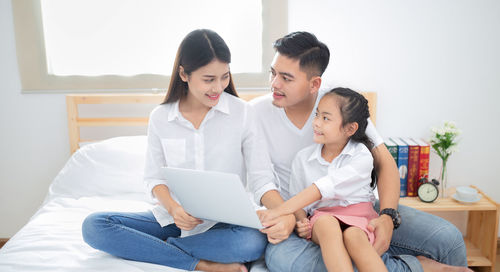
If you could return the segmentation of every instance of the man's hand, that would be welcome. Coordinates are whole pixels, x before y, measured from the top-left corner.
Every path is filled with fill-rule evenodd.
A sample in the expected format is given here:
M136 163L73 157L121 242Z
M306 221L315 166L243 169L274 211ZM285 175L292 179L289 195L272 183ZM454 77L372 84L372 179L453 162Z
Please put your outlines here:
M376 218L371 220L368 225L366 229L375 233L375 241L373 245L376 251L380 256L384 253L389 249L390 243L392 236L394 225L390 216L384 214Z
M310 222L308 218L304 218L301 220L296 222L295 232L296 232L299 237L306 239L310 237L311 237L311 230Z
M183 230L191 230L199 224L203 223L203 221L194 217L193 217L187 213L185 211L180 205L175 206L177 207L172 208L169 212L171 216L172 216L177 227L178 227Z
M287 239L294 228L295 224L295 216L292 214L286 214L288 215L281 216L272 220L268 221L262 222L263 226L267 228L260 230L263 233L267 235L269 242L273 244L277 244Z

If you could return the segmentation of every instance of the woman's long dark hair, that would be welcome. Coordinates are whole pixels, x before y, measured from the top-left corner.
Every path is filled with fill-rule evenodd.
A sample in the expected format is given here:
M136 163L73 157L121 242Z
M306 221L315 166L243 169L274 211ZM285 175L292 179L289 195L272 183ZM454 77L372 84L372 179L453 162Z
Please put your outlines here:
M175 102L186 96L188 91L188 86L186 82L182 81L179 74L179 67L182 66L185 73L189 76L192 72L216 59L224 63L231 63L231 54L229 48L221 37L214 31L206 29L199 29L191 32L184 38L179 47L176 56L169 86L164 100L162 104L167 103ZM224 91L234 96L238 96L234 86L231 73L229 84Z

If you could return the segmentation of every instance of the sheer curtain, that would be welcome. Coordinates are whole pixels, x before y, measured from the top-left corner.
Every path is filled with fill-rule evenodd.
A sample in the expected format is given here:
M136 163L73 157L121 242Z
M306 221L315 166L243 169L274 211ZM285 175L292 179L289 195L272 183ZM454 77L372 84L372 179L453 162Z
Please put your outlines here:
M193 29L206 28L216 31L227 43L232 53L231 69L233 73L262 73L262 0L213 0L209 1L199 0L168 1L156 0L41 0L41 6L47 66L47 71L50 75L65 76L79 75L86 76L116 75L125 76L147 74L170 75L177 48L183 37Z

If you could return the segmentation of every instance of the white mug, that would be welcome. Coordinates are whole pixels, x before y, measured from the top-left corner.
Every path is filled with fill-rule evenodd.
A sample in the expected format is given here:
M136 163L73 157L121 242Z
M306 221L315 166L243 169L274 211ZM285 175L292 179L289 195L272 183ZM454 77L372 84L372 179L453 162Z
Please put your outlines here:
M472 201L476 200L478 192L477 190L471 187L465 186L460 186L456 188L457 198L464 201Z

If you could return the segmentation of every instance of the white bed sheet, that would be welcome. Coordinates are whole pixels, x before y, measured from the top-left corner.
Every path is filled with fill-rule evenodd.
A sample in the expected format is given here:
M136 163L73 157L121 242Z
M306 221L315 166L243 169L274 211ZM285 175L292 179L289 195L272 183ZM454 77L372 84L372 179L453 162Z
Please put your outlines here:
M145 191L142 180L147 142L146 136L131 136L114 138L84 146L74 153L63 168L54 179L50 186L43 204L24 227L9 240L0 250L0 272L68 271L74 272L85 271L156 271L177 272L183 270L147 263L125 260L94 249L84 242L81 233L81 224L88 214L98 211L117 211L128 212L145 211L151 208L154 204ZM264 262L261 260L252 266L251 272L267 271Z
M26 225L8 241L0 251L0 271L4 272L17 271L138 271L183 271L177 269L146 263L130 261L115 257L92 248L83 241L81 230L82 222L87 215L96 211L146 211L153 205L143 190L142 175L146 142L145 136L134 136L132 137L118 137L83 147L72 156L51 184L44 203Z

